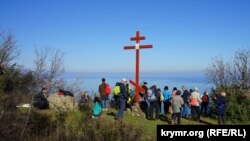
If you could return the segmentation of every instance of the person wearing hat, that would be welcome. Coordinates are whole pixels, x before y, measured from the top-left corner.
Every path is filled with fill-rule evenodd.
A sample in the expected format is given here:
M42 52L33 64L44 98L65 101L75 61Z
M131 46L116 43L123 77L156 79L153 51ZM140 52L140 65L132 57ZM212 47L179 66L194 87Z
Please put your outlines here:
M121 120L123 118L123 114L125 109L125 101L126 101L128 97L126 91L126 85L127 81L124 77L121 82L122 84L120 86L120 95L118 99L118 108L117 113L115 119L117 120Z
M201 103L200 95L198 91L198 89L199 88L195 87L193 92L191 93L190 97L191 113L192 120L199 121L199 111L200 101Z
M225 124L226 110L226 106L227 102L226 98L226 94L225 92L221 92L220 96L218 97L219 98L215 97L215 101L217 108L218 123L219 125L223 125Z

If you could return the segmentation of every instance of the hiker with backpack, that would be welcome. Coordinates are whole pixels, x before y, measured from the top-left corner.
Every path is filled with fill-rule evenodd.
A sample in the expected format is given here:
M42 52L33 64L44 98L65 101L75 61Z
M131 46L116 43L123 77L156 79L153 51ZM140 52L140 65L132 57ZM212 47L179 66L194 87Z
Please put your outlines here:
M122 120L125 108L125 102L128 98L126 91L126 85L127 81L124 77L121 82L120 89L120 93L118 95L118 108L117 113L115 119L116 120Z
M116 82L116 83L113 89L113 97L111 101L111 107L117 109L118 109L119 103L120 90L120 86L123 84L120 82Z
M207 116L208 114L208 109L209 99L208 90L206 90L203 95L202 98L201 108L200 112L200 116Z
M148 96L148 101L150 102L149 115L149 120L155 120L159 119L159 113L158 98L161 96L156 95L160 93L157 93L157 87L155 83L147 92ZM155 110L155 118L153 118L154 112Z
M105 78L102 78L102 82L99 86L99 92L101 96L101 104L104 111L107 111L108 104L109 94L107 94L107 89L105 88L108 88L107 85L110 86L104 81L106 81Z

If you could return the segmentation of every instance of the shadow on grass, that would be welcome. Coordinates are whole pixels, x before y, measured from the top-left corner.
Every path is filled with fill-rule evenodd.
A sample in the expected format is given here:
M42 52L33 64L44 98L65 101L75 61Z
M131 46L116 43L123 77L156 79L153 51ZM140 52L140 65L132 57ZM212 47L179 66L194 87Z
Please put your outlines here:
M167 122L167 124L171 125L172 123L171 115L160 114L159 117L160 120L164 122ZM170 116L170 117L169 118L169 116Z
M115 117L116 115L114 111L109 111L111 112L107 112L108 117L109 116L111 116Z
M192 118L190 117L183 117L181 118L188 120L186 121L191 121L204 124L205 125L216 125L210 121L209 122L207 117L200 118L199 120L192 120Z

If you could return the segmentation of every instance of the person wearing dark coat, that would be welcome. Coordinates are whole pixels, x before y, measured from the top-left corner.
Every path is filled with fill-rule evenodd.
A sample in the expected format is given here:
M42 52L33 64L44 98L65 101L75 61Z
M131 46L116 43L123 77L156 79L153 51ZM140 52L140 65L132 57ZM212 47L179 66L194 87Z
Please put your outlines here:
M190 115L189 100L190 94L186 87L187 86L182 86L183 93L182 96L184 103L182 106L182 117L188 117Z
M47 99L47 88L42 88L42 91L35 95L33 102L34 106L35 107L39 109L48 109L49 107L49 103Z
M149 113L150 103L147 98L148 96L147 92L148 90L147 84L149 83L146 82L142 82L142 88L144 89L144 93L140 92L139 93L141 99L139 105L140 103L140 107L145 114L147 119L148 117L149 119Z
M121 82L122 84L120 86L120 92L121 94L118 99L118 107L116 115L115 120L122 120L123 118L123 116L125 108L125 101L126 101L128 97L126 91L126 85L127 81L124 77Z
M226 103L227 105L226 97L226 93L224 92L222 92L220 96L217 98L215 96L215 101L217 108L218 124L221 125L225 125L226 111Z

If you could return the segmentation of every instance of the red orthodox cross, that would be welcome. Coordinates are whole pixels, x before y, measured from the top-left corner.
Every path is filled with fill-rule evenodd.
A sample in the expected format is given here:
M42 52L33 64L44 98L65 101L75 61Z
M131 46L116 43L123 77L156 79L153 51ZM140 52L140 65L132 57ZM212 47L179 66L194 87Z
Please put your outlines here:
M140 40L145 40L145 36L140 36L140 32L138 30L136 33L136 37L133 37L129 39L132 41L136 41L136 42L135 46L125 46L124 48L125 50L130 49L135 49L136 51L136 77L135 75L136 79L136 82L135 82L131 80L130 81L131 84L135 86L135 92L136 100L136 104L139 104L139 91L144 92L144 88L143 90L142 88L139 84L139 51L140 49L151 48L154 46L150 45L140 45Z

